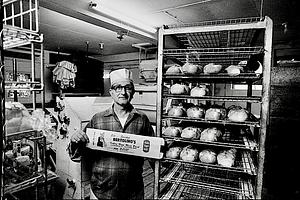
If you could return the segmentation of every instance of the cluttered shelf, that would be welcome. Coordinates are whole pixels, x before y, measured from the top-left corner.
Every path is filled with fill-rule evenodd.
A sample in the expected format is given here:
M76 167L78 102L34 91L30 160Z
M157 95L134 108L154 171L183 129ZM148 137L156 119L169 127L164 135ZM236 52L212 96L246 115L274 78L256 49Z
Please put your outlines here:
M58 178L58 175L52 171L51 170L47 170L47 179L43 173L38 173L34 176L19 183L13 183L9 184L4 187L4 194L10 194L24 190L29 188L34 187L38 185L43 184L46 182L48 183L46 184L50 184Z

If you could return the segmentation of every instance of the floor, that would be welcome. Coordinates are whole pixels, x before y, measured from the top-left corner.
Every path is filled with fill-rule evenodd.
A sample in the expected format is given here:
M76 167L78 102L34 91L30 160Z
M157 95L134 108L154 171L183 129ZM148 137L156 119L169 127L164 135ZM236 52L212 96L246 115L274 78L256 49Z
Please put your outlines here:
M153 170L150 165L148 161L146 159L144 166L143 176L144 178L144 186L145 190L144 191L145 193L144 198L147 199L153 199L153 195L154 181L154 174Z

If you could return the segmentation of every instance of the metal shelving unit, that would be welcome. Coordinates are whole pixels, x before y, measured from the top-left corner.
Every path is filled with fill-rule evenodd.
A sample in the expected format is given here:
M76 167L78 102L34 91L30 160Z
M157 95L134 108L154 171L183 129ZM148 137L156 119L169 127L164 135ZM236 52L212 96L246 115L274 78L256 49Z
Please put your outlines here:
M159 31L158 56L158 77L157 116L157 137L164 137L169 147L191 145L199 150L206 149L213 149L217 151L233 148L237 150L233 167L224 167L216 163L210 164L200 162L199 159L192 162L164 157L161 161L156 161L155 170L155 178L154 199L167 199L261 199L263 178L266 134L269 120L270 73L272 52L272 21L268 16L262 17L223 20L186 24L163 26ZM173 106L172 102L182 102L189 103L200 102L219 103L223 105L243 104L250 113L248 119L242 122L233 122L227 118L216 120L208 120L204 118L191 118L184 116L179 117L169 116L166 111L169 107L163 107L165 101L169 101L167 106ZM182 66L187 62L189 63L203 66L210 63L219 64L225 67L238 64L242 61L248 61L257 55L262 55L262 72L247 69L236 76L231 76L224 72L213 74L198 73L194 74L166 74L167 66L172 62ZM200 139L186 139L179 136L163 136L163 127L171 125L183 128L188 124L199 128L208 127L222 127L222 138L212 142L201 141ZM186 83L190 87L196 84L203 84L211 86L211 94L200 97L192 97L188 94L176 95L167 93L164 87L169 87L176 83ZM232 88L228 88L227 84L240 84L248 86L245 92L230 96ZM254 95L251 87L255 84L263 86L260 95ZM215 90L216 84L223 85L224 93L218 94ZM172 38L178 44L170 45L165 42ZM259 108L256 115L251 113L253 105ZM234 133L232 127L243 131Z
M18 90L24 90L31 91L32 95L32 106L34 110L36 107L36 93L41 91L41 97L42 107L44 110L44 81L43 77L44 71L44 58L43 35L39 31L39 16L38 11L39 7L38 0L7 0L3 2L4 19L3 17L3 49L6 50L19 47L25 46L29 46L31 53L31 74L30 81L26 82L22 82L15 80L5 82L5 89L17 91ZM40 79L41 80L37 81L35 69L37 68L35 58L38 51L40 58ZM13 62L14 73L18 73L17 64ZM36 47L38 44L38 50Z
M43 34L40 34L39 29L39 13L38 11L39 7L38 0L4 0L3 3L3 30L0 31L3 35L3 49L7 50L20 47L28 46L31 53L31 74L30 81L19 81L15 80L5 81L3 85L6 90L11 90L15 91L22 90L30 91L32 95L32 109L36 109L36 92L41 92L41 99L42 109L44 109L44 62ZM36 199L39 199L38 195L37 186L43 184L44 186L46 196L47 184L51 181L57 178L56 174L47 170L45 157L46 151L46 139L44 135L36 131L26 131L14 133L7 135L5 133L5 123L2 124L3 131L2 135L5 140L19 141L25 138L34 142L34 149L33 153L34 159L34 164L33 169L29 169L31 175L24 177L20 177L23 181L15 183L11 183L3 186L3 192L0 198L13 194L29 188L35 188ZM36 60L35 58L38 51L40 58L40 80L37 80L36 75ZM15 76L16 78L17 69L16 65L13 65ZM38 161L38 152L41 152L41 162ZM9 173L9 166L3 170L5 173ZM15 93L14 101L18 100ZM6 93L3 89L1 96ZM4 113L5 108L1 107Z

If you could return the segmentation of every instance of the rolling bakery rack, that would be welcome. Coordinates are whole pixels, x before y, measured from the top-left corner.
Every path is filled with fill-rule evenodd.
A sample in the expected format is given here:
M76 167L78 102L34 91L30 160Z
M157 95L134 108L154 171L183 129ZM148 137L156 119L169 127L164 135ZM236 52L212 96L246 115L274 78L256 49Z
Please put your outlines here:
M272 20L267 16L263 18L259 17L223 20L186 24L165 26L159 29L158 52L158 83L157 112L157 137L163 137L169 146L173 144L192 145L199 149L211 148L218 151L232 148L236 149L236 156L233 166L227 167L215 163L211 164L204 163L197 160L189 162L178 158L174 159L165 157L155 163L155 178L154 199L261 199L262 195L264 163L265 155L265 142L269 119L270 75L272 48ZM167 114L168 106L177 101L186 103L199 102L209 105L219 103L227 108L231 105L238 105L244 107L254 116L242 122L231 121L227 118L216 120L210 120L203 118L190 118L185 116L175 117ZM181 66L186 63L204 66L210 63L220 64L224 67L231 65L238 65L242 60L250 62L251 58L258 55L262 56L260 70L246 70L235 76L231 76L223 71L215 74L206 74L202 73L194 74L166 74L167 66L175 63ZM179 136L167 136L162 133L167 125L180 126L185 123L198 127L204 127L217 126L222 128L223 134L220 140L208 142L197 139L186 139ZM169 87L176 83L187 83L190 87L195 84L206 84L212 93L201 97L194 97L187 94L172 94L163 90L165 86ZM235 84L247 86L244 92L238 92L233 90ZM260 85L262 89L258 92L251 89L255 85ZM168 102L167 107L163 107L164 102Z
M17 91L30 91L32 98L31 106L33 110L36 109L36 94L38 91L41 95L41 99L42 109L44 109L44 58L43 35L39 31L39 7L38 0L3 0L3 28L1 31L3 38L3 49L6 50L14 48L23 48L31 52L31 69L30 80L22 81L17 79L17 74L18 72L15 60L13 66L13 80L9 80L3 81L1 93L1 118L2 122L5 122L5 113L4 102L5 90L14 91L14 101L18 101L17 95ZM47 144L46 142L46 138L41 131L31 130L5 134L5 123L1 123L2 125L1 130L2 138L6 140L6 148L10 140L12 145L24 145L25 142L28 147L32 148L32 164L26 166L22 166L16 171L16 163L13 159L10 164L6 163L4 165L4 180L1 180L1 198L16 198L14 194L29 188L35 188L35 199L40 199L37 186L42 185L45 190L44 196L46 194L47 188L47 184L51 181L57 178L56 174L47 170L45 157ZM37 51L40 57L39 70L37 70L36 63L36 55ZM36 74L36 70L40 72L40 79L37 79ZM19 181L8 181L9 177ZM25 169L24 173L20 176L22 169ZM4 74L4 69L0 69L3 76ZM35 49L37 45L39 48Z

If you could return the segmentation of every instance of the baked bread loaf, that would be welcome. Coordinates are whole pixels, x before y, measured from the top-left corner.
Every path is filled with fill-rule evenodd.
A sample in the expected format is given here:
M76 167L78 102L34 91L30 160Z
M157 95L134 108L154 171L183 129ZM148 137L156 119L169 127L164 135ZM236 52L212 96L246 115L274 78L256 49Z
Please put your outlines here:
M187 85L181 84L175 83L177 84L172 85L170 89L170 93L173 94L188 94L190 93L190 89Z
M193 106L188 109L187 110L187 117L192 118L203 118L205 114L205 109L198 106Z
M201 87L195 86L197 87L193 87L190 92L190 96L197 97L201 97L207 95L208 91L209 90L205 87Z
M166 153L166 158L170 158L175 159L179 158L179 156L183 148L181 147L172 147L168 149Z
M166 128L165 128L162 134L166 136L168 136L177 137L181 135L182 129L181 127L170 126Z
M184 74L196 74L200 72L201 68L202 67L191 63L186 62L188 63L186 63L182 66L182 70Z
M232 65L228 66L225 70L226 70L228 75L231 76L236 76L240 74L243 69L243 67L239 65Z
M226 110L223 106L217 105L212 105L207 111L206 109L205 119L210 120L216 120L225 119L226 117Z
M208 108L210 109L206 110L205 117L206 120L217 120L221 119L221 113L220 109L216 108Z
M202 150L199 154L199 158L200 162L206 163L208 164L212 164L216 163L216 159L217 155L216 152L210 149L205 149L207 150Z
M181 106L172 106L170 110L168 112L168 116L179 117L185 116L186 114L186 113L185 109Z
M236 155L237 150L232 148L232 149L221 151L217 156L217 163L222 166L227 167L231 167L233 166L235 161Z
M201 132L200 139L202 141L209 142L213 142L217 141L220 136L221 138L222 132L220 130L215 127L210 127L212 128L207 128Z
M173 64L175 65L172 65L167 69L166 74L170 74L168 75L175 74L182 74L182 69L180 65L176 64Z
M248 111L245 109L238 106L235 106L231 108L228 112L228 120L235 122L244 122L248 119L249 115Z
M201 129L196 127L187 127L183 129L181 135L182 138L189 139L199 139L200 137Z
M222 65L218 65L213 63L208 63L210 64L205 65L203 70L204 74L212 74L219 73L222 69Z
M184 161L187 161L192 162L197 160L198 158L199 153L197 149L193 148L191 145L187 145L189 146L184 147L181 152L180 155L180 159Z

